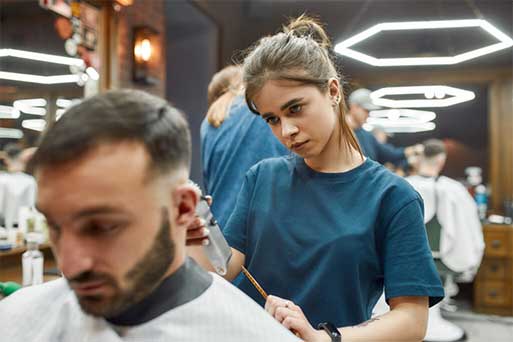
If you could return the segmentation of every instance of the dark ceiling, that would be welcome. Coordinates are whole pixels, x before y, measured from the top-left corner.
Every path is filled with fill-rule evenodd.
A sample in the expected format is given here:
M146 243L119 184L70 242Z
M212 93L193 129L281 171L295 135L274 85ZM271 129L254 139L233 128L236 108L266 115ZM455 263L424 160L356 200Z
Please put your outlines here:
M380 22L429 20L470 19L482 18L487 20L509 36L513 36L513 0L452 0L448 1L436 0L342 0L320 1L265 0L225 1L200 0L196 2L220 25L222 34L222 55L224 65L229 63L235 52L246 48L262 36L274 33L286 22L288 17L295 17L305 12L311 15L318 16L325 25L335 44ZM474 49L493 42L494 38L479 29L460 29L456 30L435 30L428 33L424 31L383 33L357 45L359 49L381 57L432 56L441 56ZM469 68L512 67L512 48L453 66L420 67L410 68L412 70L465 70ZM353 74L374 72L376 68L348 58L343 58L342 65L344 71ZM406 70L402 67L397 69Z

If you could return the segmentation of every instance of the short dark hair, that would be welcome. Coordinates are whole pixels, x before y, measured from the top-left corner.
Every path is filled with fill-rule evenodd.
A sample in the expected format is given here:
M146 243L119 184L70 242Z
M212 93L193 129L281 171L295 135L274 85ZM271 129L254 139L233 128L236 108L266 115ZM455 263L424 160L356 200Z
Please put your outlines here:
M442 154L446 154L446 150L445 145L442 140L434 139L430 139L423 142L424 148L424 156L427 158L432 158L438 155Z
M18 144L14 143L9 143L4 147L4 151L8 158L12 160L14 160L18 158L22 152L22 148Z
M142 143L150 156L149 170L163 173L168 172L178 167L190 167L191 149L190 134L187 122L184 117L178 110L162 99L142 91L125 89L112 91L94 96L71 108L45 133L40 142L39 146L30 163L30 170L35 171L42 167L56 165L76 160L82 157L89 151L100 144L125 141L134 141Z

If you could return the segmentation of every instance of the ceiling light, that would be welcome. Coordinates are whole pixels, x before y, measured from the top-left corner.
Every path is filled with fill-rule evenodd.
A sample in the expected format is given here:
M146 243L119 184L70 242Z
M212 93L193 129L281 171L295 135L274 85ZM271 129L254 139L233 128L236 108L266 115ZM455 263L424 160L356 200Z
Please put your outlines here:
M10 72L0 71L0 79L4 79L9 80L25 82L43 84L53 84L72 83L76 83L80 76L73 74L63 75L45 76L29 74L16 73Z
M86 70L87 76L88 74L90 78L94 80L98 80L99 79L99 75L97 71L92 67L88 67Z
M65 109L57 109L56 112L56 121L58 121L66 111Z
M371 93L371 98L376 105L392 108L410 108L433 107L445 107L472 100L475 96L474 92L449 86L433 85L435 86L419 86L397 87L388 87L382 88ZM414 95L419 94L425 98L402 100L387 99L385 96L396 95ZM449 98L445 96L450 95Z
M13 107L22 112L28 114L39 115L44 116L46 113L46 109L42 106L46 106L46 100L42 98L36 98L34 99L29 99L17 100L13 102Z
M375 128L383 129L386 133L413 133L429 131L436 129L436 124L432 122L419 123L415 124L402 124L392 121L387 122L389 123L383 123L379 125L369 124L371 123L365 123L363 126L364 130L371 131Z
M67 65L83 66L85 61L81 60L83 59L66 57L57 55L41 53L34 52L22 50L12 49L0 49L0 57L12 57L26 59L51 63Z
M17 109L11 106L0 105L0 119L15 119L19 118L20 114L20 111Z
M0 138L19 139L20 139L23 137L23 133L22 131L18 129L6 128L0 128Z
M22 123L22 127L28 129L39 131L43 131L45 129L46 125L46 121L43 119L31 119L29 120L23 120Z
M390 22L378 24L340 43L336 44L334 50L343 55L366 63L375 66L401 66L424 65L450 65L459 63L501 50L513 46L513 40L508 36L496 28L487 21L480 19L470 19L468 20L452 20L430 21L400 22ZM426 30L456 28L464 28L466 27L479 27L497 39L499 42L480 48L453 56L433 57L386 58L377 58L352 49L351 47L383 31L420 30Z
M387 109L383 110L379 110L371 111L367 120L368 123L376 122L376 124L380 120L385 120L390 121L401 122L422 123L431 121L436 118L436 113L430 111L426 111L407 109Z

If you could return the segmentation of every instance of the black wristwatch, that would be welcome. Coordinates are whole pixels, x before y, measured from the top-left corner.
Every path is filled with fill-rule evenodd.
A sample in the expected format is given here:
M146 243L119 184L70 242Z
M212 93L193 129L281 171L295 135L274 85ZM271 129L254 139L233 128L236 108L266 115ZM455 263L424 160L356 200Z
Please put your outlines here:
M317 327L318 330L323 329L330 337L332 342L341 342L342 340L342 336L340 332L335 325L329 322L325 322L323 323L319 323Z

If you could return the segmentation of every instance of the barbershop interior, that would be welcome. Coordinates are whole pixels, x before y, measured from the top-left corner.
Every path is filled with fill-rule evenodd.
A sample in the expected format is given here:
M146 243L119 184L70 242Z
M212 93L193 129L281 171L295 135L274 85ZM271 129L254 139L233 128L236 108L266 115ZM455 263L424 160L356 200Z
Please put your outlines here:
M0 0L0 341L409 341L452 342L513 341L513 1L505 0ZM147 172L145 180L137 183L138 172Z

